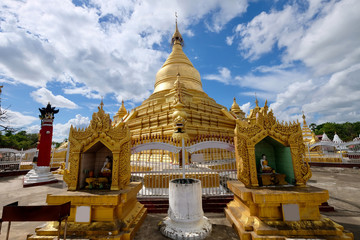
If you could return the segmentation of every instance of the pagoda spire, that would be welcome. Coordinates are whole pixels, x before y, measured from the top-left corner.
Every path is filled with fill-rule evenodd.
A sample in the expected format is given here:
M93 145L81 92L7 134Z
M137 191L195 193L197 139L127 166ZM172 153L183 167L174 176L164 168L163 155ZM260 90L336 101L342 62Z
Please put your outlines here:
M175 22L175 31L172 37L171 42L172 45L179 44L182 46L184 45L184 42L182 36L179 31L178 29L177 20L177 13L175 12L176 19Z
M304 113L304 111L302 113L304 114L302 115L303 121L303 126L306 126L307 127L306 117Z
M177 20L175 26L175 31L171 39L172 51L163 65L161 69L157 72L156 77L154 93L160 92L166 90L170 91L172 89L177 78L177 73L181 73L181 82L185 85L188 90L194 90L199 92L203 92L201 79L200 75L184 52L182 47L184 43L183 39L178 29Z

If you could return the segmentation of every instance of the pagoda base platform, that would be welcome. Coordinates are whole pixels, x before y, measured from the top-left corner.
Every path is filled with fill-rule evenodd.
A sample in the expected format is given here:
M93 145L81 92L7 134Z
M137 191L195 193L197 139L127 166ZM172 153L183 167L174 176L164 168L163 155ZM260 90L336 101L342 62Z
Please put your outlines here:
M147 211L143 204L138 202L136 196L142 186L140 182L132 182L124 189L119 191L101 190L93 190L70 192L66 194L49 194L47 197L47 205L57 205L71 201L71 210L67 225L67 235L69 239L85 239L100 240L104 239L121 240L126 240L133 239L136 231L137 231L146 217ZM58 226L58 222L48 222L45 226L35 229L36 234L28 236L27 240L44 239L53 239L57 236ZM62 236L65 226L64 220L61 227L61 234Z
M232 225L237 231L242 240L267 239L267 240L304 239L339 239L350 240L354 239L353 234L345 231L343 227L329 219L322 216L319 211L319 207L322 203L327 201L329 197L328 191L322 189L309 186L299 187L291 186L246 188L240 181L228 181L228 188L234 193L234 200L230 202L225 210L226 216Z
M23 187L28 187L42 185L59 182L58 181L50 171L50 167L48 166L39 166L33 165L33 169L28 172L24 177L23 183Z

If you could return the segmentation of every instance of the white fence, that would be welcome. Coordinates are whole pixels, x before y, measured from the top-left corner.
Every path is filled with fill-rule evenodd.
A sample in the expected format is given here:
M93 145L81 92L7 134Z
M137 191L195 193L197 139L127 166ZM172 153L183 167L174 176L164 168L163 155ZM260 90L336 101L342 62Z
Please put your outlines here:
M181 142L168 138L153 137L134 140L133 144L131 160L132 181L142 181L143 187L139 193L140 197L167 197L169 181L173 179L186 177L200 179L202 183L203 195L207 196L214 195L232 195L227 186L227 181L236 179L236 169L234 147L232 139L223 137L214 137L200 138L195 141L185 141L183 146Z
M37 153L37 149L35 148L30 149L23 151L25 150L19 150L8 148L0 148L0 171L16 171L20 170L20 166L23 165L31 165L33 161L33 160ZM67 149L60 149L56 150L54 149L52 150L50 166L58 166L59 162L64 162L64 158L54 158L55 153L64 152L62 151L67 151Z

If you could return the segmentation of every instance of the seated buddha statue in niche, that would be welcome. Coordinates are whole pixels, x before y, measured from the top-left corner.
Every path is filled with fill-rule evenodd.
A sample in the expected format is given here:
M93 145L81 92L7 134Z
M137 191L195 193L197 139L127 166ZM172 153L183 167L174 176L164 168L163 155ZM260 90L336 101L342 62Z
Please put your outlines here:
M101 175L104 176L111 176L111 159L108 155L105 159L104 165L103 166L101 170Z
M260 161L261 167L261 172L264 173L271 173L276 172L268 165L268 161L265 154L262 154L262 157Z

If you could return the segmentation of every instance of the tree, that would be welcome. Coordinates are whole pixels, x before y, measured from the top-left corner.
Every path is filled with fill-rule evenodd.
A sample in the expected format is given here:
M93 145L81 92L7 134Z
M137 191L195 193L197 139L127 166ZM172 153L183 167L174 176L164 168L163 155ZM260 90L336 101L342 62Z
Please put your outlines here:
M316 135L320 135L324 133L326 133L329 138L333 140L335 133L344 141L352 141L354 138L359 136L360 130L360 122L351 123L349 122L343 123L341 124L328 122L316 126L314 130L312 131L314 131Z
M6 123L8 120L7 109L2 108L1 103L1 95L3 86L0 86L0 132L7 131L15 131L15 129L10 127L6 125Z
M34 148L37 146L38 138L38 134L29 134L24 131L21 131L14 134L13 132L9 131L5 131L5 132L4 136L0 131L0 148L11 148L20 150L22 149L26 150L27 149Z
M317 126L315 123L311 123L309 126L309 127L312 131L316 131L315 130Z

